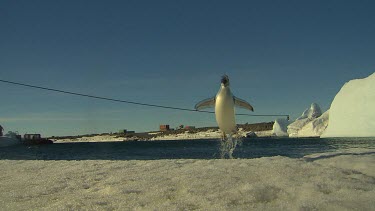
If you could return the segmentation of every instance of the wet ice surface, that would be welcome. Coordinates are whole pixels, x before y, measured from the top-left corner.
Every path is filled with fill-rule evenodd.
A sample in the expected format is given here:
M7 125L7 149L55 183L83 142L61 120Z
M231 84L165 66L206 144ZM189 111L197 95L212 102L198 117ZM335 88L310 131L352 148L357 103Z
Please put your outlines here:
M233 210L286 210L372 210L374 206L375 190L375 150L373 141L364 139L357 140L359 144L352 143L352 138L338 144L339 140L323 140L318 145L331 146L320 152L278 156L271 155L252 159L173 159L137 160L133 158L127 160L119 154L124 151L116 152L118 145L104 147L101 154L107 154L108 160L100 156L98 150L88 145L78 145L77 149L69 145L63 146L68 148L64 150L58 148L66 144L39 147L42 151L35 152L36 147L31 149L35 154L23 159L12 159L8 153L1 152L0 169L0 207L5 210L125 210ZM242 153L256 153L256 149L270 151L292 149L298 143L288 142L283 149L281 140L270 140L267 144L259 141L253 141L243 142ZM217 141L203 141L196 144L210 148L211 142L217 151ZM308 148L313 148L310 138L300 142L309 153ZM81 160L65 159L64 155L76 157ZM57 160L52 160L52 155L60 151L61 155L56 155ZM48 158L44 161L39 157L40 153ZM160 152L165 145L161 144L156 150ZM180 146L173 146L177 152ZM200 148L201 147L196 146L188 150ZM109 157L111 149L114 155Z

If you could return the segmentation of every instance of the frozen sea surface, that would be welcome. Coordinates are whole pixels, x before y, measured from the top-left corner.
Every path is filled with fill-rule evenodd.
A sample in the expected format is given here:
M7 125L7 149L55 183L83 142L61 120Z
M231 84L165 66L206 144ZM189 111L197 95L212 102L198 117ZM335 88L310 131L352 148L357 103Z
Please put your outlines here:
M220 140L168 140L166 141L138 141L116 142L106 142L68 143L47 145L31 146L25 146L21 145L5 147L0 151L0 159L19 160L17 159L36 160L145 160L168 159L215 159L220 158ZM255 139L243 139L240 144L233 153L234 158L253 158L277 156L283 156L293 158L300 158L306 155L316 153L332 152L349 148L362 148L375 149L375 138L324 139L314 138L257 138Z
M132 142L59 144L32 147L16 146L1 148L0 173L0 210L374 210L375 186L375 152L373 139L257 139L255 140L244 140L242 146L235 151L234 157L245 157L254 159L210 159L217 157L219 142L210 140L189 141Z

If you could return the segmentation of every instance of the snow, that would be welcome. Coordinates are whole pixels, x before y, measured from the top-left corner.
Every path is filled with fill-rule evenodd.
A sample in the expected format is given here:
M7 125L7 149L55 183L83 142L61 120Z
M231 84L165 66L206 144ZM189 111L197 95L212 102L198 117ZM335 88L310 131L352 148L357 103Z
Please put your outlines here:
M187 131L182 132L177 134L171 134L162 136L162 135L152 138L146 141L165 140L186 140L209 139L221 139L221 132L217 129L218 130L210 129L212 130L203 131L195 133L191 133ZM115 135L98 135L96 136L86 136L78 138L55 139L51 139L56 143L64 143L93 142L111 142L122 141L126 141L129 139L122 137L118 137ZM257 137L269 137L273 136L272 130L268 131L258 131L254 132ZM240 127L237 135L240 137L246 137L247 132L248 133L252 131L245 131ZM161 132L153 133L154 134L158 134ZM133 140L130 137L129 140Z
M289 125L287 131L290 137L304 137L317 136L319 137L324 130L326 126L326 121L328 121L328 119L329 115L327 111L324 116L324 117L319 118L322 114L321 110L318 104L314 103L312 103L310 107L303 112L301 116L297 118L294 122Z
M295 159L278 156L253 159L211 160L147 160L143 161L133 160L127 161L93 160L71 161L15 160L0 160L1 175L0 173L0 207L5 210L373 210L375 194L375 149L349 149L341 152L308 155L303 158Z
M153 140L183 140L202 139L217 139L221 138L221 132L218 130L206 130L208 131L204 131L196 133L189 133L188 131L182 132L184 133L166 135L164 136L160 136L150 139Z
M329 110L328 110L319 117L314 119L308 123L298 131L298 136L301 137L320 137L326 129L328 124L329 116Z
M319 117L322 113L320 108L318 104L314 103L312 103L310 107L311 108L306 109L303 113L298 119L298 120L307 118L311 118L310 119Z
M190 133L187 131L183 133L167 135L163 136L159 136L155 138L150 139L153 140L185 140L206 139L219 139L221 138L221 134L220 130L216 130L210 129L212 130L203 131L195 133ZM256 131L255 134L259 137L272 136L272 131ZM237 136L242 137L246 137L247 132L248 133L252 131L246 131L241 128L239 128Z
M375 137L375 114L374 110L375 106L375 72L373 74L363 79L357 79L347 82L341 89L335 97L331 105L329 123L327 129L323 135L323 137Z
M289 125L289 121L286 119L276 119L273 126L273 130L272 131L274 136L285 137L289 136L289 134L287 132L287 126Z
M81 142L111 142L120 141L124 141L124 138L122 137L117 137L114 135L98 135L96 136L86 136L78 138L73 138L75 139L70 138L62 139L51 139L55 142L53 143L62 143Z

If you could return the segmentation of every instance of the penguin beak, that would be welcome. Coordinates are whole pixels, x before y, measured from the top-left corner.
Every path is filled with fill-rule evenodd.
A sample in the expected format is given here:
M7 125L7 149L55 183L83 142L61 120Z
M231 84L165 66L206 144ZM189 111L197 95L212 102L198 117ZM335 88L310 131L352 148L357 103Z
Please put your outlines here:
M229 84L229 79L227 75L223 75L225 76L222 76L221 83L222 84L225 86L228 86Z

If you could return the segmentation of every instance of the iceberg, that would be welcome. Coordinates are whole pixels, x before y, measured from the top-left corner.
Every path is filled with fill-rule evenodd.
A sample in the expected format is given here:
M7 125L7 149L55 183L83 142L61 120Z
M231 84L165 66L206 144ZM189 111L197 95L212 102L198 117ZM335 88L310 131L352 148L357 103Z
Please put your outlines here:
M285 137L286 137L290 135L287 133L287 126L289 125L289 121L286 119L276 119L273 126L273 130L272 131L274 136Z
M299 117L292 123L287 127L287 131L290 137L306 137L306 133L307 134L313 133L313 131L309 132L307 128L303 129L306 125L308 125L319 118L322 114L322 112L318 104L314 103L312 103L310 107L305 110L300 117ZM317 126L316 126L310 127L310 129L314 129ZM310 135L313 136L320 136L318 135ZM304 131L301 134L300 131ZM320 122L316 122L316 124L317 124ZM322 121L324 120L319 120Z
M311 108L306 109L303 113L298 119L297 117L297 120L301 120L306 118L310 118L309 119L320 117L318 116L322 115L322 113L320 108L318 104L314 103L312 103L310 107Z
M328 110L319 117L309 122L303 127L299 130L298 135L300 137L319 137L323 134L327 127L329 118L329 110Z
M375 104L375 72L373 74L363 79L355 79L348 82L344 85L335 97L330 108L330 114L328 126L322 137L375 137L375 110L374 112Z

